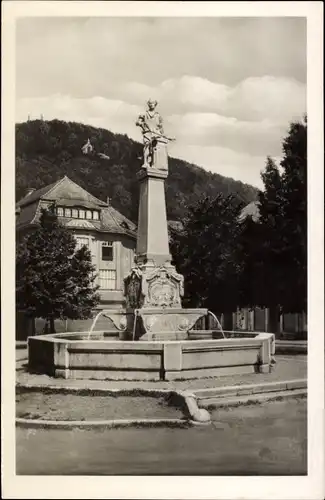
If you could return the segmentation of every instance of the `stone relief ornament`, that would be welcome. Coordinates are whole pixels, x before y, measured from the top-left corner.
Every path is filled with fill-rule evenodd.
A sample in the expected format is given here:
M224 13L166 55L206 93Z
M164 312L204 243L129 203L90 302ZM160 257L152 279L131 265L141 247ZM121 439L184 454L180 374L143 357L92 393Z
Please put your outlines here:
M163 266L163 267L156 268L144 276L143 275L142 289L142 293L144 297L144 305L154 307L181 307L181 298L184 293L183 280L183 276L177 273L173 267L168 268Z
M132 269L128 276L124 279L125 295L128 308L151 307L181 307L181 299L184 293L184 279L182 275L178 274L173 266L167 267L164 266L148 270L142 270L136 267Z
M151 330L156 322L156 317L154 316L150 316L146 319L145 326L146 324L146 328L148 331L152 331Z
M165 282L165 280L157 280L149 289L148 295L148 299L153 306L157 306L164 307L171 306L175 301L176 290L174 286L169 282Z
M180 321L179 326L178 324L178 329L181 330L188 330L190 326L189 320L186 318L182 318Z

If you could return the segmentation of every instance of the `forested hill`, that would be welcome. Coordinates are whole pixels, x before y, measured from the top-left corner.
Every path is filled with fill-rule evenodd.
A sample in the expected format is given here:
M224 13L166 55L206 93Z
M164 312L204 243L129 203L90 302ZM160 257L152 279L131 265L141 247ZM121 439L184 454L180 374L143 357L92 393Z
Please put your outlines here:
M135 222L137 218L138 196L138 184L136 180L136 174L141 165L142 145L132 140L125 135L115 134L107 130L72 122L34 120L16 125L16 197L17 201L24 196L27 188L39 188L56 181L66 175L98 198L104 201L109 197L113 206ZM254 187L217 174L212 174L197 166L176 158L169 158L169 174L166 185L168 219L177 220L186 214L186 206L207 195L212 197L221 192L226 195L232 193L241 201L247 204L257 198L257 191ZM95 149L95 153L83 154L82 148L89 138ZM100 157L97 153L103 153L106 157Z

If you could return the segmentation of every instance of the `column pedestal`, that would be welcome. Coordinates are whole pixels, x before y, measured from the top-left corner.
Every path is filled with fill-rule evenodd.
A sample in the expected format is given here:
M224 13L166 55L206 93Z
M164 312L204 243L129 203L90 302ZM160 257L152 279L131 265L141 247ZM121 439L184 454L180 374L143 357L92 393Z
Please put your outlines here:
M168 231L166 209L164 182L168 175L166 170L158 170L154 168L143 169L137 175L140 182L139 213L138 218L138 231L136 253L136 263L140 265L148 263L152 266L160 266L171 261L171 256L169 252Z
M153 167L142 168L137 175L140 185L140 191L138 225L135 265L124 280L127 311L129 337L144 340L180 340L188 338L187 332L200 317L207 314L207 310L188 310L182 309L181 299L184 293L184 283L183 276L179 274L171 263L171 256L169 250L169 245L164 182L168 175L167 164L167 150L165 141L157 141L153 148Z

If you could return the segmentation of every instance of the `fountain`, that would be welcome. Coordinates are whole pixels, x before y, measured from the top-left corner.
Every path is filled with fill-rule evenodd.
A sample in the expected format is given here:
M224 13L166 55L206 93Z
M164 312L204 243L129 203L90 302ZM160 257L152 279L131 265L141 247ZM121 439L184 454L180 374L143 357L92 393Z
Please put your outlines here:
M274 361L275 339L273 334L263 333L249 333L227 339L218 319L212 312L202 308L187 309L182 307L182 299L184 292L184 280L172 264L169 247L164 184L168 174L168 162L167 145L170 139L164 135L161 116L156 110L157 102L149 100L147 111L138 118L137 125L142 129L144 144L144 163L137 175L140 186L140 196L135 264L124 281L126 308L119 310L103 310L97 314L88 333L70 333L35 336L28 339L29 355L29 367L56 377L72 378L130 380L167 380L199 378L242 373L269 372ZM101 315L107 316L113 325L110 332L95 332L95 325ZM216 329L200 330L196 328L198 321L207 316L213 317L216 324Z

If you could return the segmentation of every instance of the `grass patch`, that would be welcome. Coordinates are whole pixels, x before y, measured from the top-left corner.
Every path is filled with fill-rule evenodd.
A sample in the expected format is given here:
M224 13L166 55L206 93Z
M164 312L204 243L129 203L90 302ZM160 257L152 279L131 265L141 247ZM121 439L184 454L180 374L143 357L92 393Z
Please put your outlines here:
M181 408L174 406L169 394L147 393L144 395L113 393L109 395L104 395L99 391L92 391L80 394L70 393L54 393L48 390L39 392L33 391L22 392L16 395L16 407L17 417L22 418L31 418L43 420L65 420L70 421L93 420L166 418L183 418L184 414Z
M226 402L221 406L218 404L210 404L204 407L209 411L217 410L220 408L225 409L230 408L234 408L242 406L255 406L262 405L265 403L271 403L277 401L281 401L285 400L292 399L298 400L307 398L307 394L291 395L287 395L284 393L283 395L279 395L275 397L271 397L266 399L252 399L244 400L233 402ZM271 394L273 393L268 393Z

